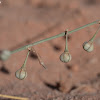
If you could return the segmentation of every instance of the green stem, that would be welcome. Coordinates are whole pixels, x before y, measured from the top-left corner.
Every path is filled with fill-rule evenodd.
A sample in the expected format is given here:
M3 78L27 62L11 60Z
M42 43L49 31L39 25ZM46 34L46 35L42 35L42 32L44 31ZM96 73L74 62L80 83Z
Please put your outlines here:
M44 39L33 43L22 47L17 49L13 51L11 51L11 54L13 54L17 52L21 51L33 46L41 43L44 42L51 40L56 38L61 37L65 35L65 32L64 32L62 33L61 33L57 35ZM81 27L75 29L71 31L68 31L68 34L70 34L77 31L89 26L96 24L99 24L100 22L100 20L96 20L98 21L95 21L91 23L85 25Z
M26 66L26 64L30 51L29 49L28 52L23 65L22 68Z
M100 28L100 26L99 26L96 32L93 36L89 41L93 42Z
M65 47L65 52L68 52L68 44L67 40L68 36L68 28L65 32L66 36L66 40Z

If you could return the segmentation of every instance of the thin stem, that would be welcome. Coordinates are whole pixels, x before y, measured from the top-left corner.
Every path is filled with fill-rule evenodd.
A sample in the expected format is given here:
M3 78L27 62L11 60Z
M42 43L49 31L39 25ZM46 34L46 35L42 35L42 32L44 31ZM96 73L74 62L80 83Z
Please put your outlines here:
M33 46L41 43L44 42L51 40L56 38L61 37L65 35L65 32L64 32L62 33L61 33L57 35L44 39L33 43L22 47L17 49L13 51L11 51L11 54L13 54L17 52L21 51ZM81 27L75 29L71 31L68 31L68 34L70 34L77 31L89 26L96 24L99 24L100 22L100 20L96 20L98 21L95 21L91 23L85 25Z
M38 58L40 65L42 65L46 70L46 67L41 59L40 55L38 54L34 48L32 48L32 51L35 52Z
M66 38L65 48L65 52L68 52L68 42L67 44L68 40L67 42L68 34L68 28L65 32Z
M29 49L28 52L23 65L22 68L26 66L26 64L30 51Z
M89 41L93 42L100 28L100 26L99 26L96 32L93 36Z

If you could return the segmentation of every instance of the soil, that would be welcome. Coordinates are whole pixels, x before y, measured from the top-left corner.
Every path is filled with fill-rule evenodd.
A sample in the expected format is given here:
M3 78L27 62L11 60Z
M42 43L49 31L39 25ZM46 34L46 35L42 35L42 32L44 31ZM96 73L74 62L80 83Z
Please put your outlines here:
M4 62L0 61L0 94L10 95L14 96L23 97L29 98L29 100L100 100L100 61L99 63L100 55L100 32L98 33L94 42L94 48L93 52L89 53L83 50L82 44L90 39L96 31L99 25L93 25L69 35L68 41L68 45L69 51L72 57L71 61L67 63L60 62L59 56L64 52L65 44L65 37L62 37L55 39L39 44L34 47L41 57L47 68L46 71L39 63L36 54L31 52L29 58L27 62L27 70L28 76L24 80L20 80L15 77L15 73L22 65L25 59L27 52L27 50L20 51L12 55L8 60ZM100 0L1 0L0 7L0 51L5 49L10 50L14 50L28 44L59 34L67 29L71 30L100 19L100 15L99 11L100 7ZM15 99L0 98L0 100L13 100Z

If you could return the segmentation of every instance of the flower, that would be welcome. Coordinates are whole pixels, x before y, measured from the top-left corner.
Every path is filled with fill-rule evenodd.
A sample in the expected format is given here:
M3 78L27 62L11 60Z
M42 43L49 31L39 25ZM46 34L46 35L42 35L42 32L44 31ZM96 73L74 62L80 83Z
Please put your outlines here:
M83 45L83 49L88 52L94 51L93 50L94 48L93 43L94 42L88 41L90 42L84 42Z
M69 52L64 52L60 55L60 59L61 61L66 63L70 61L71 60L71 56Z
M21 68L15 72L15 76L19 79L22 80L26 78L27 76L26 68Z

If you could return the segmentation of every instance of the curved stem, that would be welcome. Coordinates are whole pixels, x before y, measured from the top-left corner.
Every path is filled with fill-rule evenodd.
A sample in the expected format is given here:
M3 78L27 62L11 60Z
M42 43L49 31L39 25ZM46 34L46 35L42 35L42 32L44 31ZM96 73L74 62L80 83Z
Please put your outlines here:
M93 42L100 28L100 26L99 26L96 32L93 36L89 41Z
M22 68L26 66L26 64L30 51L29 49L28 52L23 65Z
M46 66L45 66L43 61L42 61L40 56L34 48L32 48L32 51L35 52L38 58L38 60L41 66L42 65L46 70Z
M62 33L61 33L57 35L44 39L33 43L22 47L17 49L13 51L11 51L11 54L13 54L20 51L24 50L35 45L48 41L56 38L61 37L65 35L65 32L64 32ZM89 26L96 24L99 24L100 22L100 20L96 20L98 21L95 21L91 23L85 25L81 27L75 29L71 31L68 31L68 34L70 34L77 31Z

